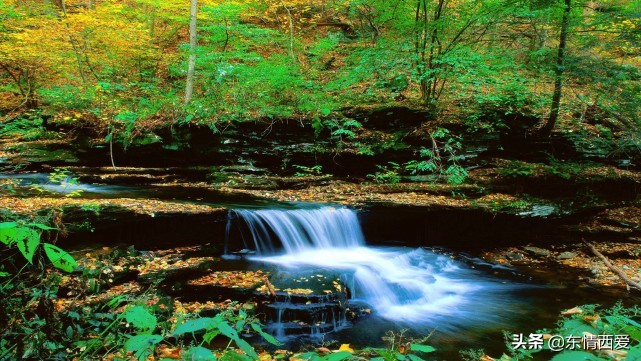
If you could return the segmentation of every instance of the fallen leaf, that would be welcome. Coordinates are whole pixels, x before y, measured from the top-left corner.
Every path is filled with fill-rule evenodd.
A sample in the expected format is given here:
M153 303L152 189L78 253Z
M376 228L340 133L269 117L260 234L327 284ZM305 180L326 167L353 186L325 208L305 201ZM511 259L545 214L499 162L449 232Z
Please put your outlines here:
M345 352L354 353L354 351L350 346L349 344L341 344L340 348L335 352Z
M579 307L575 307L561 312L562 317L563 316L566 316L583 313L582 309L579 308Z

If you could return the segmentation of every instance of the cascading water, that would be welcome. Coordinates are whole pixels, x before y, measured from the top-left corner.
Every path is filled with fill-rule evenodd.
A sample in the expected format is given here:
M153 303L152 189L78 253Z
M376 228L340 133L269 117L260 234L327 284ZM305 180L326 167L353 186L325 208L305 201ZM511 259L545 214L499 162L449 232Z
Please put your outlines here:
M364 238L355 212L346 208L335 208L327 207L318 209L304 210L240 210L236 211L247 223L253 238L255 247L259 254L265 255L273 253L275 248L272 232L280 242L287 254L295 254L312 250L338 248L343 249L364 246Z
M416 325L421 324L433 327L437 324L441 331L453 330L462 324L496 321L507 306L503 293L507 290L506 286L453 261L448 257L422 249L416 249L366 246L363 234L355 212L347 208L324 207L319 209L275 210L238 210L238 215L246 222L251 234L258 256L253 259L297 270L321 270L334 274L340 274L343 281L350 288L352 300L369 304L376 315L392 321ZM285 252L278 252L278 241Z

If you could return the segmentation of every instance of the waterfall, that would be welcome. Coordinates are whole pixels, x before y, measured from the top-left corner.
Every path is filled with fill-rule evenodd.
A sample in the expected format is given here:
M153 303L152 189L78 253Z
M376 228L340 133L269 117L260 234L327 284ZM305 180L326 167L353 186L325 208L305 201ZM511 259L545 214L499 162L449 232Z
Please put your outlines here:
M251 259L277 264L295 271L315 270L340 274L343 283L350 288L352 301L362 302L371 307L376 315L397 322L430 324L438 321L440 330L466 323L487 323L500 318L501 310L507 308L504 293L506 286L454 261L449 257L420 248L414 249L398 247L371 247L366 245L356 212L347 208L324 207L315 209L275 210L240 210L236 213L247 223L258 256ZM280 244L284 252L278 251Z
M280 241L288 254L293 254L315 249L344 248L359 247L365 244L364 238L355 212L347 208L324 207L319 209L305 210L240 210L236 211L239 215L248 224L254 243L257 252L263 255L272 253L276 247L271 232Z

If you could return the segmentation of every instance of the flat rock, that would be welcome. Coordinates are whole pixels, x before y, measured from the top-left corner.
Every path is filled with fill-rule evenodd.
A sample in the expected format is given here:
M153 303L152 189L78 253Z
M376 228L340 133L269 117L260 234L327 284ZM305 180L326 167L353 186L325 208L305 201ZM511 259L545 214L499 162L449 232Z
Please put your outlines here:
M531 246L527 246L522 249L533 255L542 257L546 257L551 255L551 251L542 248Z
M510 252L506 254L506 256L509 260L514 261L519 261L523 259L523 255L519 253L511 252Z
M557 257L557 259L562 260L572 259L578 256L577 255L577 254L573 252L561 252Z

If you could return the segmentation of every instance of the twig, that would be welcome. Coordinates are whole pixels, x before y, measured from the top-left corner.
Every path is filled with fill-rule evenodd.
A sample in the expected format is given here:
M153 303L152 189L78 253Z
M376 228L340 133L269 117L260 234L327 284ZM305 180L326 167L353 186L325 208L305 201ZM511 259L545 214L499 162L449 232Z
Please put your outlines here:
M263 280L268 290L272 297L276 297L276 293L272 285L268 279L267 277L263 277Z
M617 267L612 264L606 257L595 248L595 246L585 241L584 242L587 247L598 257L602 260L605 265L609 268L622 279L626 283L626 287L629 292L631 286L632 287L641 290L641 283L636 282L627 277L623 271Z

